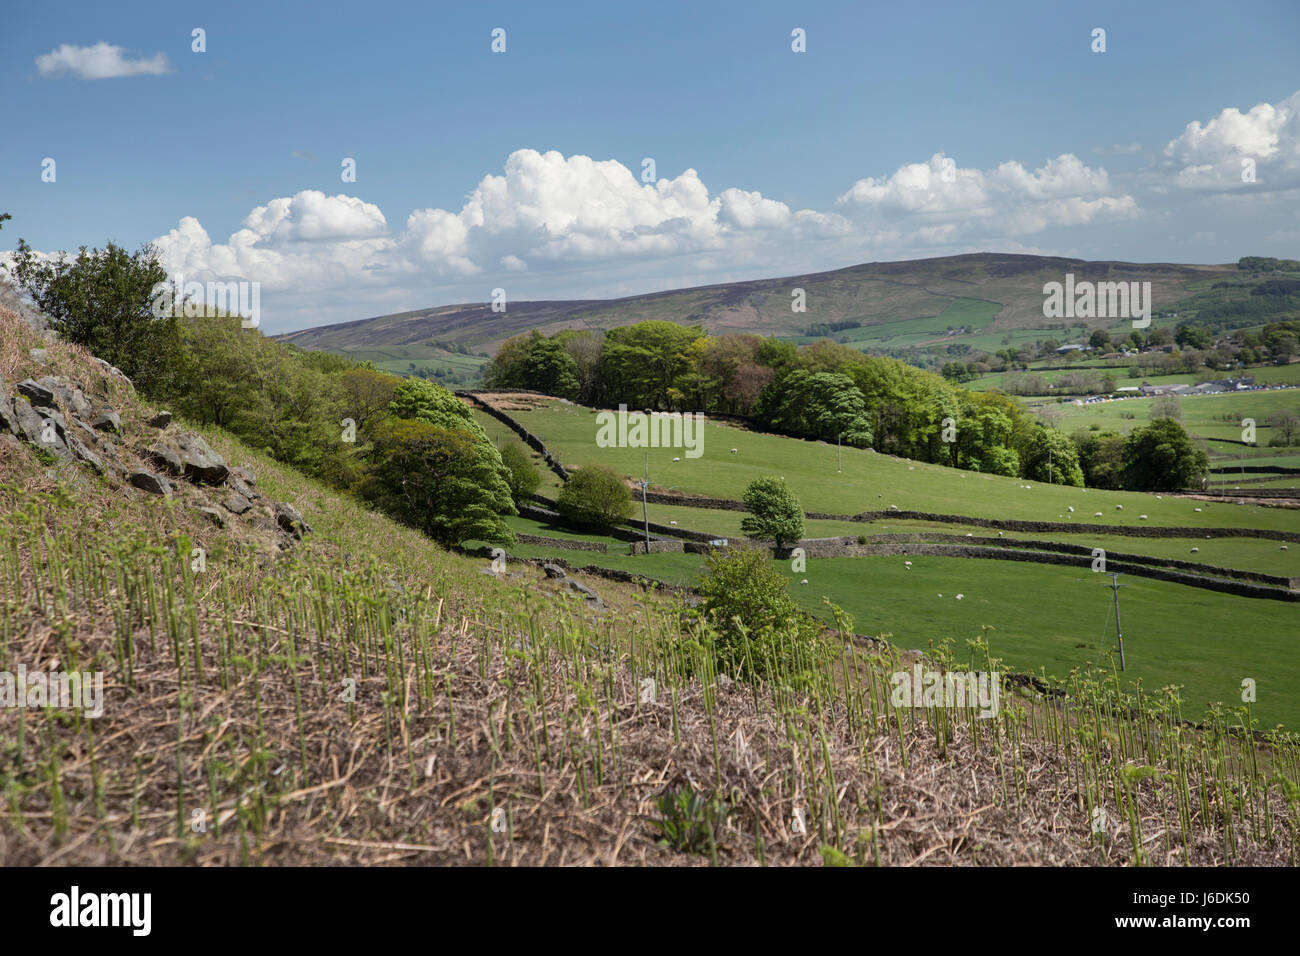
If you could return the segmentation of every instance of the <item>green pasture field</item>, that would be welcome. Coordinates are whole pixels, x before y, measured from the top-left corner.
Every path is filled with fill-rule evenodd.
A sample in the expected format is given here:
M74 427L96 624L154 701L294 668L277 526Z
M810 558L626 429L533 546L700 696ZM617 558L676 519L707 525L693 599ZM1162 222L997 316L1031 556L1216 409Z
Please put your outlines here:
M791 592L805 609L831 621L823 596L851 613L857 633L886 635L897 646L921 650L950 638L960 662L967 653L966 641L979 637L984 624L995 628L988 636L993 651L1009 670L1061 677L1092 662L1110 667L1108 652L1115 647L1115 623L1109 578L1088 569L955 558L901 557L808 559L806 571L792 572L789 562L777 562L791 579ZM1263 726L1300 726L1300 697L1293 690L1300 678L1300 605L1246 598L1149 579L1121 576L1120 600L1127 667L1120 680L1128 686L1139 680L1150 694L1169 684L1183 685L1183 715L1197 718L1211 701L1240 705L1241 680L1252 677L1258 684L1255 711Z
M1106 523L1121 525L1137 524L1139 514L1147 514L1149 524L1201 527L1225 526L1300 531L1300 512L1221 502L1203 502L1167 495L1063 487L957 470L847 447L842 449L843 471L837 474L835 445L751 432L718 422L705 421L702 457L686 458L682 449L649 448L650 480L656 487L717 497L740 498L748 482L762 475L784 476L805 510L844 514L890 508L994 518L1057 521L1074 505L1074 519L1082 521L1100 510ZM533 411L511 413L528 429L539 436L566 466L599 462L628 477L641 478L646 450L635 448L601 448L596 445L597 416L585 407L549 402ZM1185 411L1190 404L1216 400L1205 397L1184 402ZM1101 405L1076 409L1081 413L1109 407ZM1137 400L1112 405L1141 405ZM1104 423L1124 421L1116 416Z

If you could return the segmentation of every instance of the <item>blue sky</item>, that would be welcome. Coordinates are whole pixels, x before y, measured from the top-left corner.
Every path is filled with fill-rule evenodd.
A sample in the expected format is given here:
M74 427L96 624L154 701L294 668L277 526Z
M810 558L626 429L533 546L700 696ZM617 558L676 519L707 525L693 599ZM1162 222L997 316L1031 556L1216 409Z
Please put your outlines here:
M499 286L514 299L602 296L976 250L1032 252L1139 261L1224 262L1249 254L1300 256L1300 4L1287 0L1250 3L858 3L459 4L399 3L48 4L8 8L0 48L7 117L0 143L0 209L15 216L0 235L0 250L12 249L20 235L40 251L157 241L170 268L189 277L260 281L265 329L276 331L458 301L484 301ZM343 158L356 159L356 182L340 181ZM206 30L206 53L191 52L193 28ZM806 53L791 51L793 28L806 30ZM1256 162L1256 182L1241 182L1240 162ZM490 50L495 27L506 30L505 53ZM1091 51L1095 27L1106 30L1106 52ZM44 158L56 160L55 182L41 181ZM655 159L656 183L642 181L644 158Z

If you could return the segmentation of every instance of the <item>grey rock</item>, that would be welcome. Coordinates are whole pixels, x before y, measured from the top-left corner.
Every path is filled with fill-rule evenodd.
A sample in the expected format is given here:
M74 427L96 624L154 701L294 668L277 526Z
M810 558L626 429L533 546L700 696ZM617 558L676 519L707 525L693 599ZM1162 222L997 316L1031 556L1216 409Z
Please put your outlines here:
M234 493L226 498L222 503L223 507L232 513L238 515L244 514L252 508L251 502L244 496L238 493Z
M597 593L591 588L579 581L570 578L568 585L571 589L581 594L589 601L599 604L603 604L603 602Z
M550 563L543 564L543 571L548 578L557 579L563 579L567 577L566 571L557 565Z
M481 567L477 569L478 573L493 577L497 577L497 572L490 566L488 567Z
M256 480L253 472L246 467L240 466L231 469L232 474L248 485L256 485Z
M19 431L18 419L14 410L14 403L4 391L0 388L0 433L7 432L12 435L17 435Z
M44 415L26 401L20 398L14 401L13 406L18 425L18 434L28 442L62 457L66 457L68 453L62 435L66 430L63 426L62 416L50 409Z
M42 348L30 349L29 355L33 360L42 365L48 365L48 357L46 349Z
M153 427L159 429L164 429L172 422L172 414L168 411L161 411L148 420L148 424Z
M155 464L165 469L173 476L179 476L183 471L183 465L180 455L172 448L164 444L159 443L146 448L143 454L148 459Z
M90 425L95 429L120 434L122 426L120 417L116 411L110 407L106 407L91 419Z
M229 474L226 480L226 485L237 494L251 501L260 498L259 494L237 477L234 470Z
M179 452L185 476L191 480L213 484L219 484L227 478L229 470L223 458L209 447L201 436L193 432L184 432L179 439Z
M61 335L55 330L51 328L47 328L41 331L41 334L44 340L49 343L53 343L61 341Z
M17 386L18 392L27 398L32 405L43 407L53 407L55 402L55 396L53 391L29 378L21 382Z
M300 539L306 534L313 530L294 506L287 503L275 504L274 512L276 521L280 528Z
M150 493L169 497L172 492L171 483L165 478L152 472L144 470L136 470L129 473L129 480L133 486Z
M86 463L97 473L102 475L105 469L102 461L78 438L73 434L68 434L65 439L68 447L74 458Z
M78 386L69 384L63 380L54 376L47 376L37 381L38 385L48 389L62 406L73 415L83 417L89 414L92 409L90 402Z
M211 507L204 506L197 508L198 512L205 516L217 527L224 528L226 523L225 517L218 509Z

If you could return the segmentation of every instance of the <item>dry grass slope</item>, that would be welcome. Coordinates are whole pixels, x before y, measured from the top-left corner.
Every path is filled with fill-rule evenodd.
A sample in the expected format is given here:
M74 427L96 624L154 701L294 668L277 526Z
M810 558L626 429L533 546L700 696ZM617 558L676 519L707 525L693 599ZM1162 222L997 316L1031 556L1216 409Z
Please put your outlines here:
M105 713L93 721L74 709L0 710L0 864L337 864L604 865L821 865L826 857L868 864L1295 864L1297 844L1297 751L1290 739L1257 746L1226 734L1231 714L1213 732L1195 733L1152 710L1133 722L1096 689L1073 707L1007 691L996 719L972 719L970 711L888 706L888 674L912 663L884 646L830 643L828 654L787 664L786 678L805 677L803 688L733 682L719 674L671 598L597 581L608 610L600 613L525 567L500 578L477 573L478 566L215 433L207 439L228 461L252 467L265 493L296 502L316 532L289 547L236 520L217 529L186 503L137 494L70 463L41 465L29 446L0 442L0 666L104 671ZM656 798L683 786L718 795L732 810L710 853L686 853L661 845ZM10 381L33 372L26 350L41 343L10 314L0 312L0 371ZM98 368L83 350L54 343L49 359L63 375L90 380ZM119 394L123 422L136 428L148 410L131 394ZM1097 807L1109 813L1103 835L1092 832ZM191 555L201 545L207 566L196 572Z

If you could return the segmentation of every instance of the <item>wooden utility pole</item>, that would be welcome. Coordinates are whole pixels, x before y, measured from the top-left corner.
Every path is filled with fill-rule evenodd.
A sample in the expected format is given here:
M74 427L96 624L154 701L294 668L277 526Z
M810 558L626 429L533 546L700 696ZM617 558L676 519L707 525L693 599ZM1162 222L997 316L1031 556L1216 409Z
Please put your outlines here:
M1121 585L1118 582L1118 573L1112 572L1113 583L1107 586L1113 589L1114 605L1119 652L1120 656L1120 671L1125 670L1125 658L1123 645L1118 602L1118 591Z
M641 484L643 496L643 516L645 532L646 554L649 555L650 535L648 525L648 512L647 499L648 477L648 450L645 454L645 469L644 478Z

